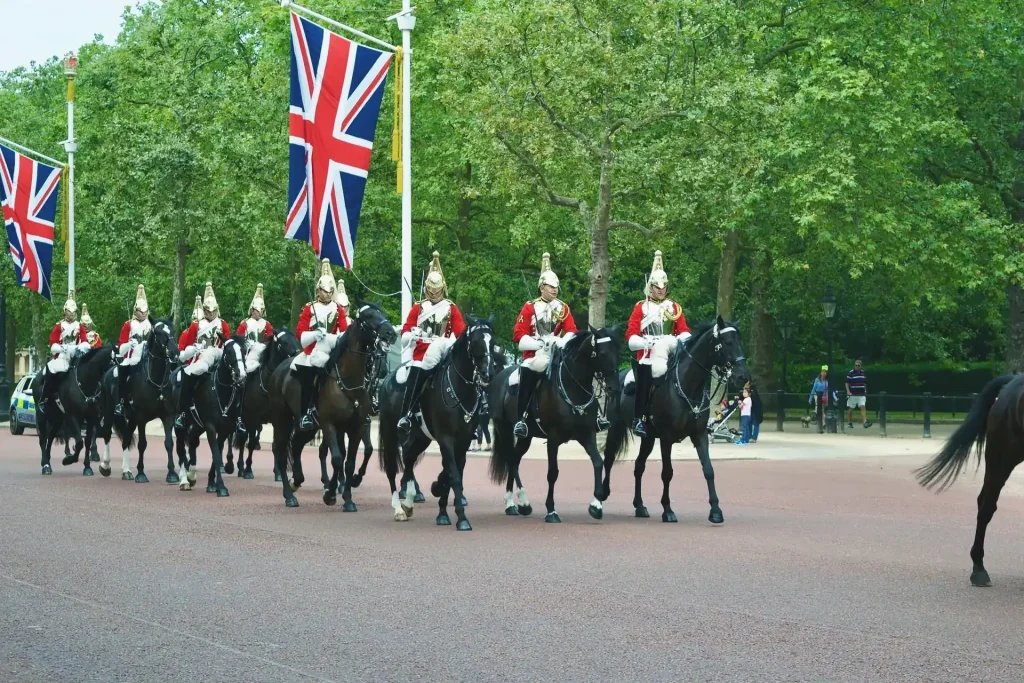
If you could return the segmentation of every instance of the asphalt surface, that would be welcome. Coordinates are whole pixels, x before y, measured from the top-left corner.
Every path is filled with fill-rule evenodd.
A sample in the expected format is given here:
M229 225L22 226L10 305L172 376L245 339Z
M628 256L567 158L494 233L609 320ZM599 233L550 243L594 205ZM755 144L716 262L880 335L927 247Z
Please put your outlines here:
M679 524L660 522L661 463L650 462L643 491L652 519L632 518L632 465L619 464L602 522L588 517L592 478L588 462L565 461L556 491L561 525L543 523L546 463L526 460L523 473L535 511L529 519L504 516L501 489L488 481L485 458L470 458L466 475L472 533L434 525L437 506L430 496L408 523L392 522L388 486L375 464L357 493L358 514L324 506L316 474L298 494L302 507L288 510L270 474L270 450L257 451L255 482L229 477L230 498L219 499L200 487L188 493L163 483L159 454L149 458L149 485L120 481L116 454L112 478L81 477L81 465L62 467L56 452L54 476L40 477L36 441L31 432L22 437L0 436L0 681L588 681L1022 681L1024 653L1024 501L1017 486L1002 499L988 536L987 561L994 588L972 589L968 580L979 477L972 473L939 496L917 487L909 471L924 460L919 454L838 459L719 460L715 466L726 524L709 525L706 486L697 462L676 462L673 498ZM438 459L429 457L416 471L425 488L438 472ZM314 452L305 451L306 473L318 471ZM209 467L203 447L199 469Z

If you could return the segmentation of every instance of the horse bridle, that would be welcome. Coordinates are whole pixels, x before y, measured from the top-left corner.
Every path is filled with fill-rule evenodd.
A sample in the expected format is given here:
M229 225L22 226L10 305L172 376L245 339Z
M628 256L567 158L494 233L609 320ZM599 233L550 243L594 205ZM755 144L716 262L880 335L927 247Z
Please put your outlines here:
M239 390L240 386L244 386L244 381L245 375L241 373L236 377L236 370L232 368L231 394L227 403L222 409L222 414L228 413L234 403ZM229 386L219 380L219 370L220 364L224 362L224 357L223 353L215 368L211 369L214 374L215 391L219 402L219 394L216 390L216 387ZM234 349L240 349L236 352L241 354L241 347L231 339L224 343L226 347L229 343ZM237 364L240 363L244 364L244 355L239 360L233 361Z
M469 423L478 410L483 392L485 388L480 382L481 374L480 369L474 359L473 366L473 378L466 378L455 368L456 375L465 383L474 388L475 401L471 409L467 409L456 392L450 374L455 365L454 359L450 358L446 365L444 376L448 386L442 388L442 400L447 408L458 407L464 414L464 422ZM481 329L493 333L492 328L483 324L472 327L464 332L467 338L467 347L471 344L470 336ZM493 358L489 347L485 353L489 370L493 364ZM451 395L455 401L454 405L449 404L445 398L446 394Z
M354 321L361 332L368 331L373 335L373 339L367 343L368 351L351 351L359 354L368 356L369 360L364 371L363 380L360 385L351 387L346 385L336 364L327 373L334 379L341 391L346 392L356 391L367 388L369 384L375 384L379 379L368 381L368 369L372 366L376 366L379 375L379 364L376 363L376 359L385 355L391 344L381 341L379 329L375 331L364 321L359 317L369 306L365 305L360 308Z
M74 370L74 376L76 383L76 385L87 404L93 403L98 399L102 392L103 386L102 377L97 380L97 388L94 394L90 396L85 393L80 381L79 374L80 364L76 364ZM113 358L113 350L111 350L111 355Z
M146 380L152 385L161 393L168 384L171 374L171 360L168 352L166 346L160 346L163 350L162 357L150 351L151 344L146 344L145 356L150 356L165 363L164 380L159 384L153 381L148 362L144 362ZM157 323L153 328L151 335L155 335L157 327L163 326L166 329L163 323ZM148 358L142 358L140 362L148 360Z
M732 360L727 360L724 364L720 362L713 363L710 369L694 357L688 348L684 345L683 349L689 358L708 375L716 379L721 387L727 387L728 381L731 377L734 364L745 361L745 357L741 355ZM681 385L679 363L673 372L674 387L676 391L689 405L695 416L709 409L712 402L710 391L705 386L701 403L695 405L683 390ZM712 328L713 338L717 340L720 336L728 332L739 334L735 327L730 326L720 329L716 323ZM716 359L720 361L723 345L719 342L713 348ZM725 369L724 377L716 370Z
M583 386L570 372L569 376L578 387L583 390L585 394L589 394L590 398L583 404L576 404L569 397L565 388L564 376L565 358L563 357L559 363L558 373L556 385L559 395L577 415L582 415L595 401L597 397L597 391ZM605 340L598 340L594 332L589 332L591 344L591 359L597 359L597 344ZM598 369L594 371L594 379L604 380L603 372ZM582 350L584 342L569 359L576 360Z

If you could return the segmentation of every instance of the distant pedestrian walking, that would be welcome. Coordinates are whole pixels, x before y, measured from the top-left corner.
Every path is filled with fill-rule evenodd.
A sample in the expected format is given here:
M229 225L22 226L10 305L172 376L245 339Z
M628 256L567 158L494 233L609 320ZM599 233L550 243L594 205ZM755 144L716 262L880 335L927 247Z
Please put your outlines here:
M866 428L872 426L872 422L867 420L866 409L866 376L863 370L863 364L861 360L856 360L853 369L847 374L846 381L848 425L852 430L853 409L859 407L862 425Z

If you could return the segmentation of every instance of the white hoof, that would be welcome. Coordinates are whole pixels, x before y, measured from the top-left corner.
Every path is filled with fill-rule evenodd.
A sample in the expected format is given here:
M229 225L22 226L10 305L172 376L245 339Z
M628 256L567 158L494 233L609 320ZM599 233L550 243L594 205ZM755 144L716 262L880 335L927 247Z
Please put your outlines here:
M187 478L179 484L179 490L184 491L190 491L192 488L192 482L189 482Z
M394 520L397 522L401 522L408 521L408 517L402 508L394 511Z
M197 467L190 467L187 473L187 481L192 485L196 484L197 476Z

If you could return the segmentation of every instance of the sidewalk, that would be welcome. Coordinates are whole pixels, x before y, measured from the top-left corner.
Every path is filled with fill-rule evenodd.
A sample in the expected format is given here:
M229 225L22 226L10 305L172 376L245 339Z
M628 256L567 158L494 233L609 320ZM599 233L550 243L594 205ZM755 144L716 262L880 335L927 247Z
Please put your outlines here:
M775 424L762 423L758 443L741 446L725 443L715 443L710 446L711 457L715 460L739 459L789 460L812 459L830 459L903 455L922 456L922 460L938 451L947 437L955 427L951 425L937 425L932 428L932 439L923 439L921 425L888 425L888 437L880 437L877 425L865 429L859 425L844 433L832 434L818 434L811 429L803 429L798 422L786 423L784 432L775 432ZM586 460L590 458L577 443L571 442L560 447L559 458L563 460ZM687 440L673 446L672 460L697 460L697 454L691 443ZM535 439L524 459L547 460L546 440ZM273 427L267 424L261 433L262 450L269 452L273 437ZM162 436L162 428L159 422L153 421L147 427L147 435ZM634 460L639 448L639 442L635 437L624 460ZM378 442L378 422L375 418L371 424L372 441L375 448ZM649 459L661 461L660 446L656 447ZM427 454L440 455L435 443L427 448ZM470 451L469 457L489 457L489 451L475 453ZM599 435L599 445L603 455L604 438Z

